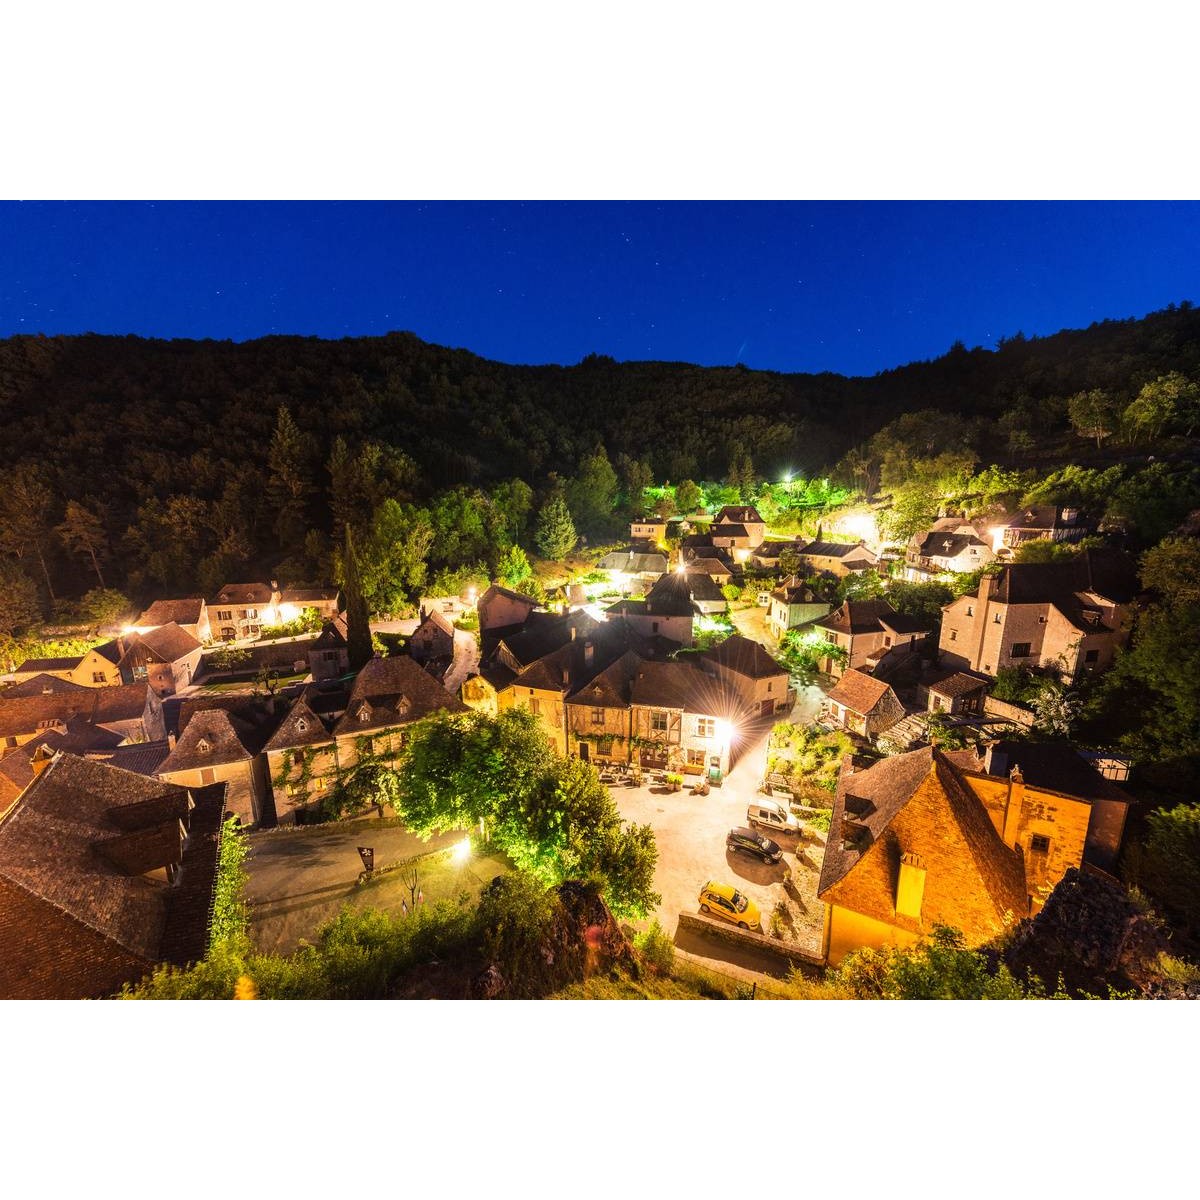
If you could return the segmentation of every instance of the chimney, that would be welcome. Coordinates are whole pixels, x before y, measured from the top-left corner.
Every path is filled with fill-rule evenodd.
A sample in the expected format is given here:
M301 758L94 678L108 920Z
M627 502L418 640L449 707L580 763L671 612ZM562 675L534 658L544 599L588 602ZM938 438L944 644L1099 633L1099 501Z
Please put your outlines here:
M1017 835L1024 798L1024 781L1018 765L1014 765L1010 774L1007 792L1002 838L1006 845L1016 848Z
M585 666L591 666L594 659L594 647L590 640L585 642L583 651L584 657L584 662Z
M984 769L986 774L999 776L1005 773L1008 760L1008 755L996 749L997 743L989 742L985 748L984 761Z
M569 687L570 681L570 673L568 667L564 666L562 669L562 686L565 688Z
M173 751L176 745L177 739L175 733L168 731L167 738L168 747L169 751Z
M569 632L570 640L574 641L578 632L576 626L571 626Z
M909 852L901 855L896 895L896 915L920 921L926 874L926 867L922 858L917 854Z

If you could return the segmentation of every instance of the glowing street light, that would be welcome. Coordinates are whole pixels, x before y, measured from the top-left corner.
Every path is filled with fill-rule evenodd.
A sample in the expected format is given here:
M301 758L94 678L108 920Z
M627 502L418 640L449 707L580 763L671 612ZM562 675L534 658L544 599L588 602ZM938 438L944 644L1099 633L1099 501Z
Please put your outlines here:
M465 837L454 845L451 851L451 858L454 863L461 866L466 863L470 856L471 852L471 843L469 837Z

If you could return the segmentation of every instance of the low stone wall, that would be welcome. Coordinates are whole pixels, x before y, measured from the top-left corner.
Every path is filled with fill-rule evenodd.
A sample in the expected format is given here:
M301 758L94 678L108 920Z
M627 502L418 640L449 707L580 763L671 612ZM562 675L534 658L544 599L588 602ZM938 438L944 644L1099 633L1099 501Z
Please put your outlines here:
M698 913L680 912L678 916L679 927L713 937L731 944L750 948L773 955L788 965L811 972L815 969L825 969L825 960L819 955L813 954L794 944L762 934L740 929L728 922Z
M1032 728L1035 720L1034 714L1024 707L987 696L984 700L984 711L985 715L1009 721L1025 729Z

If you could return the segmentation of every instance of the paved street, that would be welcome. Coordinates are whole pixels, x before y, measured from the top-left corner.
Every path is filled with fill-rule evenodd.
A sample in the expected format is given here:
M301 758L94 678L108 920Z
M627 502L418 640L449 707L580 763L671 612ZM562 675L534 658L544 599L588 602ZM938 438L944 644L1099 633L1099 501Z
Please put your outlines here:
M784 851L783 863L771 867L752 857L726 850L725 839L731 827L746 825L747 804L758 795L771 722L763 722L752 729L738 759L722 787L711 789L708 796L694 796L687 788L675 794L654 786L612 788L623 818L653 826L660 855L654 886L664 897L654 916L682 949L709 960L720 960L765 973L780 974L778 961L751 949L743 951L724 942L677 930L679 911L698 912L698 890L709 879L734 885L757 903L766 927L776 903L784 897L784 863L790 867L801 898L803 923L791 935L809 950L819 951L822 908L815 895L823 849L823 840L812 842L771 834Z
M381 876L367 887L356 886L362 866L356 847L374 847L376 872L399 861L456 844L464 835L456 833L440 835L425 842L396 822L368 818L350 822L250 835L246 895L249 906L250 936L265 951L288 953L303 939L312 939L320 925L334 916L345 903L397 911L409 895L400 872ZM421 882L427 902L454 897L463 889L474 892L507 869L503 864L486 858L461 865L441 862L422 869Z

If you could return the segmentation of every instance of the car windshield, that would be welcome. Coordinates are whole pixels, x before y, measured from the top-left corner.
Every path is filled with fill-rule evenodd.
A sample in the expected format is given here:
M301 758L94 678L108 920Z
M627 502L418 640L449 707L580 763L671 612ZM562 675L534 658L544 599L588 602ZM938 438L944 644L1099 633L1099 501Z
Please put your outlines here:
M742 914L746 910L748 903L747 899L739 893L734 892L732 899L733 904L737 912Z

